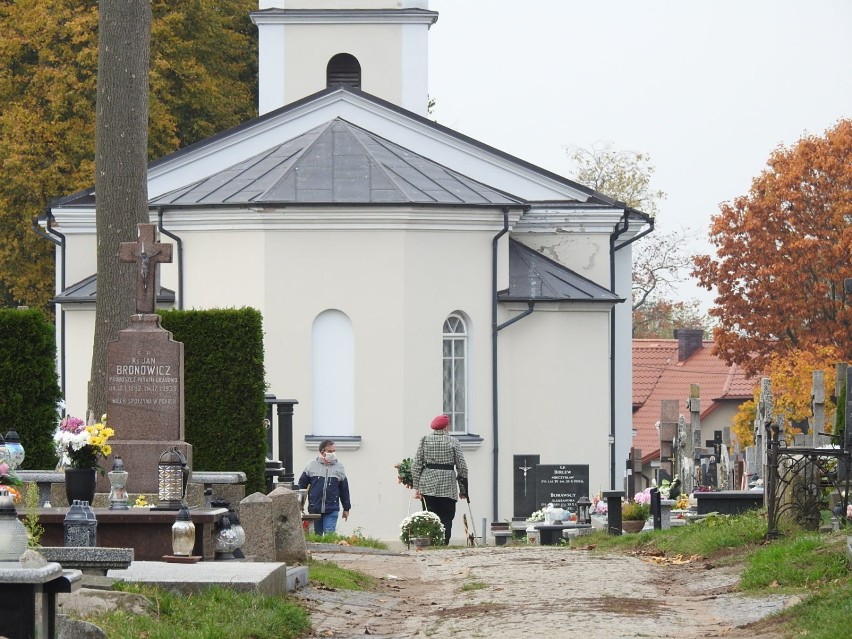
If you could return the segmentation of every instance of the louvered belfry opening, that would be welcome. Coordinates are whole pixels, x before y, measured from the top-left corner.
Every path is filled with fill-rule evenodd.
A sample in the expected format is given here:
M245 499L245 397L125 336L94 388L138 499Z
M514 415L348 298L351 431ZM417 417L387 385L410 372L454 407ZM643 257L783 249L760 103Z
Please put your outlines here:
M346 53L341 53L332 57L327 66L327 87L338 85L361 89L361 68L360 64L356 58L350 54Z

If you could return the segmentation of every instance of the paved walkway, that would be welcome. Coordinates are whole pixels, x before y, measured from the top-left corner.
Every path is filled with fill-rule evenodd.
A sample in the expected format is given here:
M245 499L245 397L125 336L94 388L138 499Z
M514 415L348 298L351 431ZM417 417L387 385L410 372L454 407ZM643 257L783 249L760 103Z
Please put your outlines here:
M783 608L788 599L782 596L752 598L734 592L739 573L735 567L713 567L699 560L675 564L653 558L595 554L586 550L546 547L484 547L463 549L391 552L325 552L315 549L313 557L370 574L379 581L375 592L332 591L309 587L294 594L312 610L313 636L347 639L369 635L388 638L453 637L495 637L511 639L551 633L563 639L647 637L681 639L713 637L776 639L782 637L768 621L750 625Z

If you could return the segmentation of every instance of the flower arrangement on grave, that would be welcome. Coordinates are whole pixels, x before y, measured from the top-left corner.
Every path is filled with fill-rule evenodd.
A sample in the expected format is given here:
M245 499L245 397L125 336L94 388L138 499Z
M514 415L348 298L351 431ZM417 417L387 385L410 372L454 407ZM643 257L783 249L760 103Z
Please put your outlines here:
M0 483L8 492L15 503L19 503L21 499L21 494L20 489L23 484L22 480L18 477L6 462L2 462L0 465Z
M528 523L543 522L545 519L545 515L543 510L537 510L532 513L526 520Z
M650 487L645 490L635 494L633 500L622 502L622 519L628 521L646 521L650 514Z
M608 512L608 508L606 500L601 499L600 494L596 494L592 499L592 503L591 512L595 514L602 515L606 515Z
M54 435L54 440L56 452L60 459L59 466L79 469L94 468L104 475L104 470L99 464L99 459L111 455L111 447L107 442L114 434L114 430L107 426L106 415L103 415L100 422L88 426L81 419L71 416L67 416L62 419Z
M412 458L405 458L399 463L394 465L394 467L397 471L397 475L398 483L402 484L407 488L411 489L413 486L413 476L411 468L413 462Z
M681 510L685 510L689 509L689 497L686 493L682 493L675 499L675 509Z
M132 507L137 508L141 508L148 507L151 505L147 501L146 497L140 493L137 497Z
M444 527L439 518L436 514L430 511L419 511L403 519L400 525L401 532L400 536L400 540L407 544L411 543L416 538L429 538L432 545L443 545L445 532Z

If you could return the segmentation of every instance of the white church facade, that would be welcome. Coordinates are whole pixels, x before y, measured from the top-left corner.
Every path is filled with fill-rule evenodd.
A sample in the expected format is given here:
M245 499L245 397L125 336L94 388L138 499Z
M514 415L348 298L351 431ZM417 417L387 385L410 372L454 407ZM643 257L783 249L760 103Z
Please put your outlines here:
M276 397L297 399L293 421L295 475L315 454L319 439L333 439L351 482L353 512L337 531L396 540L400 521L417 504L397 481L394 464L414 453L433 416L446 411L467 458L473 518L499 521L538 507L536 486L527 486L525 468L566 466L572 473L587 466L583 494L620 487L631 439L631 242L651 228L648 215L434 122L427 116L427 34L438 17L425 0L262 0L252 18L259 30L260 116L151 163L148 174L151 221L160 227L160 241L174 243L176 260L161 267L164 306L187 309L254 307L263 314L267 384ZM64 251L57 251L57 326L62 382L68 413L84 415L93 334L96 257L94 188L52 202L49 222L64 234ZM460 504L453 537L463 537Z

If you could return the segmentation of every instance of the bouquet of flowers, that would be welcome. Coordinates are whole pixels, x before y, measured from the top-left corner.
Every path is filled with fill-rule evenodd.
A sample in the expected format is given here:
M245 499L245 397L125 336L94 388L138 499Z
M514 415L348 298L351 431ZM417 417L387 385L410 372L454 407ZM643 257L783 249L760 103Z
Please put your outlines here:
M591 512L598 515L606 515L608 512L608 508L606 500L601 499L600 495L596 494L592 499L592 505Z
M409 489L413 487L413 477L411 467L413 462L412 458L404 458L399 464L395 464L394 467L397 471L397 476L398 482L402 484Z
M400 537L401 541L408 544L415 538L424 537L428 537L431 541L431 545L443 545L444 541L445 529L438 516L434 513L430 511L419 511L403 519L400 525L401 532Z
M0 465L0 486L2 486L8 491L14 502L20 502L21 497L20 488L23 484L22 480L14 473L7 463L3 462Z
M526 521L530 523L538 522L542 522L546 519L543 510L538 510L534 512L528 517L527 517Z
M114 434L114 430L107 426L106 415L102 415L101 422L87 426L80 418L69 416L62 419L54 435L54 440L56 452L60 459L60 466L82 469L87 468L97 468L102 475L104 471L98 462L100 457L108 457L111 453L111 447L107 442Z

